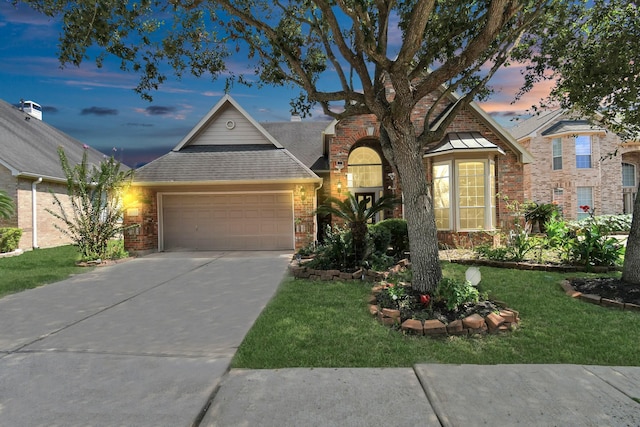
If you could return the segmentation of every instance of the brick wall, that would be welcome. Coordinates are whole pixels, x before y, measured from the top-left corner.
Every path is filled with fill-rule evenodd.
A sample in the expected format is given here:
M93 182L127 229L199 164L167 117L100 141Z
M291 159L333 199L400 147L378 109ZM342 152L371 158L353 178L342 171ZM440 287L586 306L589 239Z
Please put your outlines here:
M527 199L541 203L549 203L553 201L553 194L554 188L563 188L562 209L566 219L576 219L579 207L577 200L576 187L593 187L593 203L597 214L619 214L623 211L621 172L622 157L618 155L611 157L607 155L615 151L621 141L614 133L592 132L591 137L592 145L591 168L585 169L576 169L575 140L574 135L559 135L562 142L562 170L552 170L552 141L556 136L552 135L548 136L538 135L526 142L526 146L535 159L534 162L525 166L525 180L527 184Z
M46 211L48 209L60 215L60 208L54 204L54 194L61 202L64 209L68 216L72 216L73 212L67 190L66 185L44 181L36 186L36 200L37 206L36 210L37 226L37 246L41 248L49 248L73 243L71 239L56 227L66 228L63 222ZM17 201L16 206L18 214L18 227L24 230L19 245L20 249L31 249L33 245L32 198L32 186L33 180L21 179L16 179L17 195Z
M156 192L152 189L132 186L125 197L125 203L124 226L135 225L135 227L128 229L124 234L125 249L133 253L151 251L158 249L158 223L157 200Z

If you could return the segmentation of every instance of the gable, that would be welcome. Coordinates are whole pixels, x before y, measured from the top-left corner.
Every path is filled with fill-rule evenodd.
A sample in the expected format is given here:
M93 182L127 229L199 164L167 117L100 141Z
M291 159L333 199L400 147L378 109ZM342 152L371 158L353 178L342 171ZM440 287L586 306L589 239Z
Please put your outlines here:
M277 148L283 147L235 101L230 95L225 95L200 121L181 141L172 151L179 151L187 146L244 145L271 145Z
M227 104L224 109L216 114L187 145L191 146L204 145L273 145L247 118L229 104Z

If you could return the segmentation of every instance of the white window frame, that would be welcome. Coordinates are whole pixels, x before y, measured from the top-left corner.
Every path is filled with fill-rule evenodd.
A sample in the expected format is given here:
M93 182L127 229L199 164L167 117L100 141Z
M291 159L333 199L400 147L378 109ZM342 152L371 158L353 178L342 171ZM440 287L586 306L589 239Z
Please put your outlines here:
M562 142L562 138L558 137L552 139L552 170L563 170ZM559 148L559 155L556 155L556 147ZM556 167L556 160L559 159L559 167Z
M460 159L455 159L445 160L433 163L431 172L433 177L433 167L440 165L449 165L449 222L450 226L448 229L438 228L439 231L469 232L478 231L489 231L495 229L497 212L495 186L496 181L495 172L496 164L493 159L483 158L464 158ZM460 191L459 184L460 180L459 173L461 163L475 163L484 163L484 199L485 203L484 208L484 223L482 228L462 228L460 225ZM432 182L432 193L434 189Z
M592 211L594 207L593 200L593 187L576 187L576 200L577 204L576 207L577 215L577 219L580 220L588 217L589 213L582 210L580 206L588 205ZM586 201L583 197L581 201L581 192L586 192L587 190L589 193L589 201Z
M592 135L576 135L574 139L575 156L576 162L576 169L589 169L593 167L593 146ZM582 138L587 138L589 143L589 152L588 156L589 162L589 167L579 166L578 157L586 157L586 154L578 154L578 141L584 139Z

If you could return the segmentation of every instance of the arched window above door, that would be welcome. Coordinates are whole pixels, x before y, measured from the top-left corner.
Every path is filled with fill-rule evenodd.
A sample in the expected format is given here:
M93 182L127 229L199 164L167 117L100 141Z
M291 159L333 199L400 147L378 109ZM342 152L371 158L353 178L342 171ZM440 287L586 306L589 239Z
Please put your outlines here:
M382 165L382 160L378 152L371 148L367 147L358 147L351 152L348 159L348 186L351 188L383 187Z

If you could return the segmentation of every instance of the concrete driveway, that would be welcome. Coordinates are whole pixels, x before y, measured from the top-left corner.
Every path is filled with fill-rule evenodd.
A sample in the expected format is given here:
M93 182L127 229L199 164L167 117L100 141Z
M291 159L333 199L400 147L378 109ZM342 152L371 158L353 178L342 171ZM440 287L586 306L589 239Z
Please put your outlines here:
M196 420L227 370L233 354L263 308L273 295L284 276L290 255L272 252L210 252L153 254L112 266L99 268L63 281L0 299L0 426L189 426Z

